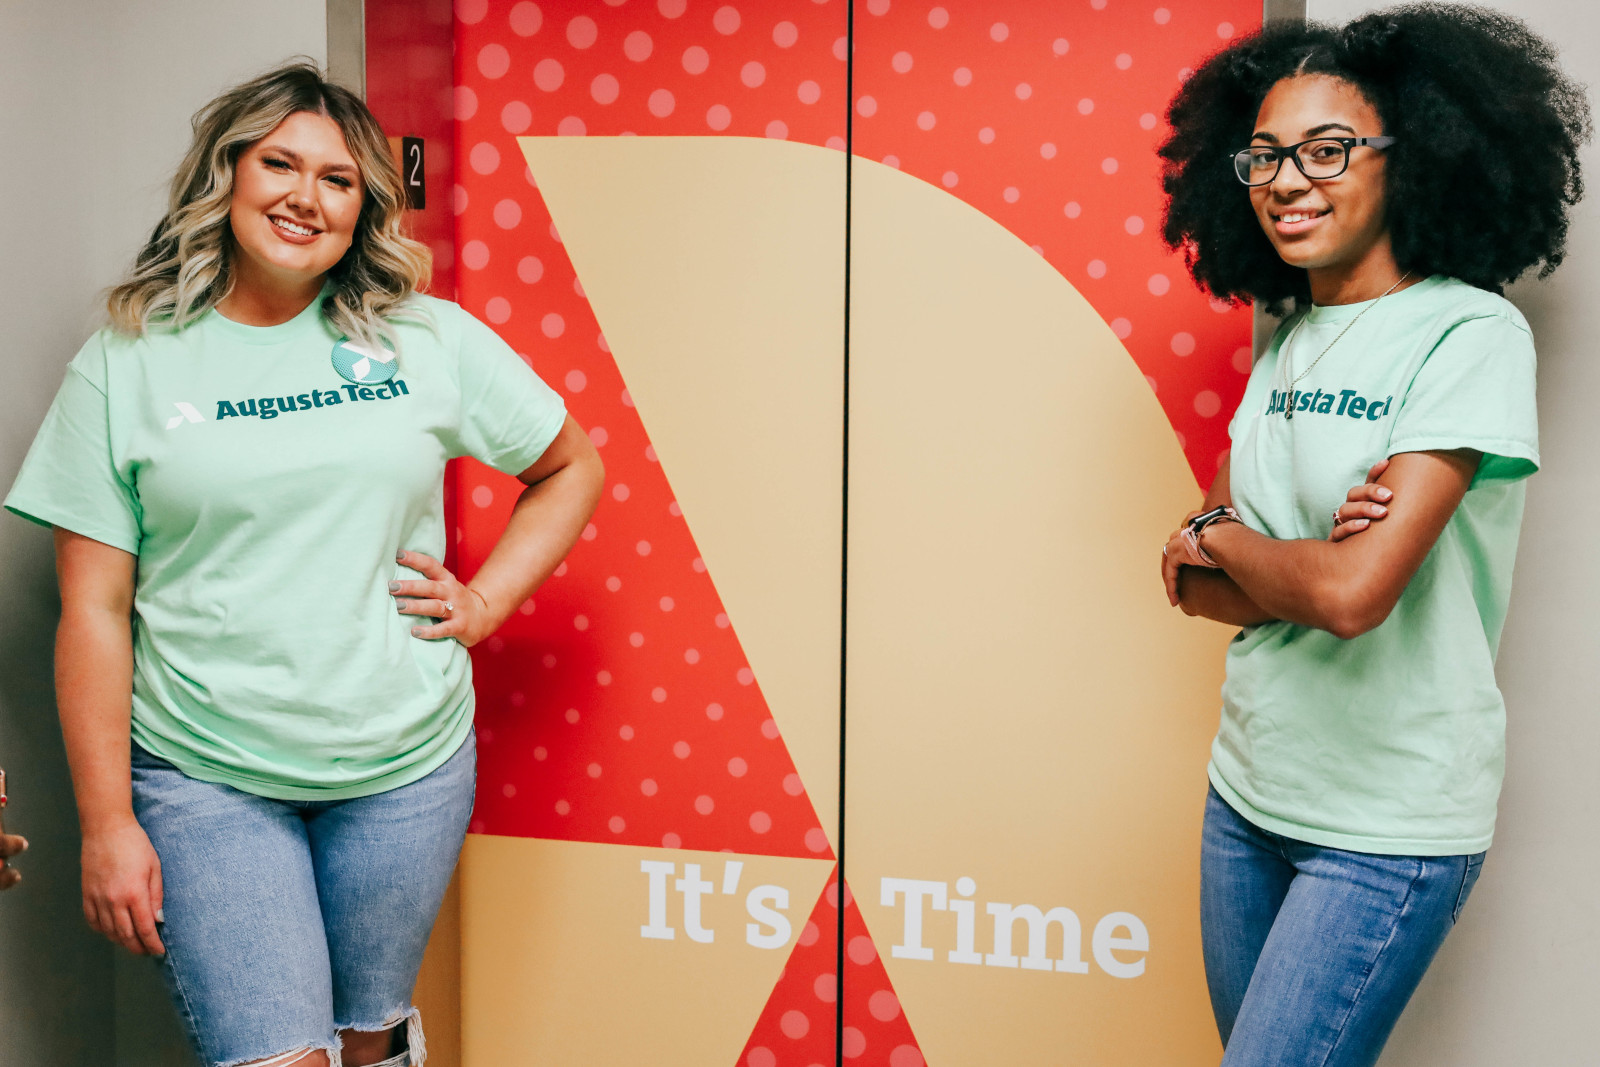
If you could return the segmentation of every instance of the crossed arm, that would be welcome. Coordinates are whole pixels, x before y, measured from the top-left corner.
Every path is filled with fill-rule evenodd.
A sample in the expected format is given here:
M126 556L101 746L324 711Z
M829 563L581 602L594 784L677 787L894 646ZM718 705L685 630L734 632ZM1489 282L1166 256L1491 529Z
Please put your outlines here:
M1374 466L1367 484L1353 488L1339 510L1341 521L1330 540L1277 540L1237 523L1214 523L1202 532L1202 546L1220 566L1214 569L1186 565L1182 542L1173 534L1161 565L1170 602L1189 613L1240 627L1281 620L1325 630L1345 640L1368 632L1386 619L1470 486L1482 455L1475 450L1400 453ZM1232 503L1228 467L1225 462L1205 499L1205 509Z

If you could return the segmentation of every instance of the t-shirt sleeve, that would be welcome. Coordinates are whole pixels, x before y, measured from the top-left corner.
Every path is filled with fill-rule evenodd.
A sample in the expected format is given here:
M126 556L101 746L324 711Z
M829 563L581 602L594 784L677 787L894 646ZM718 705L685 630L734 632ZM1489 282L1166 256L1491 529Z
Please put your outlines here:
M563 401L494 331L463 310L455 311L460 325L458 357L461 404L457 442L461 454L471 456L507 474L517 475L535 463L558 434L567 416Z
M1265 349L1252 363L1245 391L1227 426L1230 441L1236 441L1245 428L1244 423L1252 414L1265 406L1264 394L1270 390L1269 382L1275 375L1281 346L1296 321L1295 315L1278 322Z
M1535 396L1536 362L1532 339L1525 327L1503 316L1488 316L1466 320L1453 326L1431 351L1413 379L1398 410L1388 453L1470 448L1484 453L1472 487L1514 481L1532 475L1539 467L1537 412Z
M91 379L104 357L98 338L92 339L70 366L3 504L9 511L42 525L57 526L137 555L141 541L139 505L135 489L124 480L113 454L108 403L104 388Z

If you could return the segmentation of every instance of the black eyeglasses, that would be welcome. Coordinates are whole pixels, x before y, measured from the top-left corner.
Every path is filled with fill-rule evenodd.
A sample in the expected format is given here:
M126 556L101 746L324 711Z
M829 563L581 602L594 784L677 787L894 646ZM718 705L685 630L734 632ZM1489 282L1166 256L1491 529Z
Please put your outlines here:
M1234 154L1233 158L1236 174L1241 182L1252 187L1270 184L1276 179L1286 158L1292 158L1296 166L1307 179L1316 180L1335 178L1348 168L1350 148L1362 146L1384 149L1394 144L1396 139L1391 136L1368 137L1321 137L1286 146L1255 145Z

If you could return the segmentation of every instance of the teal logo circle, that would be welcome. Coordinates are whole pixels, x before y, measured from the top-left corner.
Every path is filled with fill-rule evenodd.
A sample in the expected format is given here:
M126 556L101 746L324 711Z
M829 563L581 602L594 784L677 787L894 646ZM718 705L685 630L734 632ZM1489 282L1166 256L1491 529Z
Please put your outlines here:
M385 382L394 377L398 369L394 353L386 351L387 359L365 346L343 339L334 346L331 357L333 367L341 377L354 384L377 384Z

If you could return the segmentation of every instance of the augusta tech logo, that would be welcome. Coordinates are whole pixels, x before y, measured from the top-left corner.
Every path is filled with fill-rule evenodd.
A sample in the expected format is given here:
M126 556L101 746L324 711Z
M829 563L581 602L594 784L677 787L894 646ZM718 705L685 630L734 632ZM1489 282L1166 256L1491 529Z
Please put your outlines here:
M1318 389L1314 392L1299 390L1293 392L1272 390L1265 414L1284 414L1292 403L1295 413L1322 415L1330 414L1349 418L1376 421L1388 415L1392 404L1392 395L1381 400L1360 397L1355 390L1345 389L1335 393Z
M220 422L226 418L251 416L271 420L281 414L334 407L349 402L388 400L409 395L409 389L403 380L395 378L376 386L359 386L351 383L341 386L344 396L337 390L313 390L295 395L250 398L236 402L217 401L216 420Z
M394 354L390 353L387 360L371 349L344 338L333 347L331 358L333 367L342 378L359 385L384 383L393 378L398 370Z
M175 406L180 413L166 420L166 429L171 430L184 423L199 423L205 420L193 406L185 402L175 402Z

